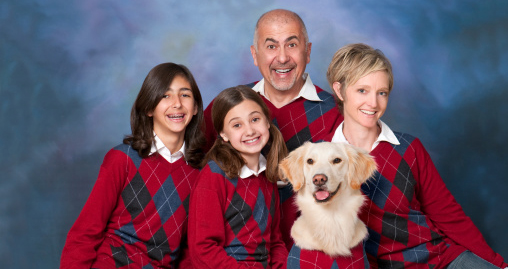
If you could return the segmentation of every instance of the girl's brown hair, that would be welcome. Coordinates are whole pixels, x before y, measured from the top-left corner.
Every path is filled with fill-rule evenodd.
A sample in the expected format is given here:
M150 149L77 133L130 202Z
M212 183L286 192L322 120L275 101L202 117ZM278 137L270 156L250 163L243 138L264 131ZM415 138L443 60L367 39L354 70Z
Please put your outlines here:
M276 182L278 179L278 164L283 158L287 156L287 149L283 138L280 132L271 120L269 110L258 93L257 93L249 87L244 85L229 88L222 91L214 100L212 108L212 119L215 131L218 135L223 131L224 125L224 120L227 114L231 109L245 100L252 100L260 106L267 121L270 125L269 129L270 137L262 152L266 157L267 161L266 176L270 182ZM246 163L240 153L229 143L224 141L219 135L214 144L206 156L203 165L210 160L214 160L217 164L226 174L230 178L238 177L242 168Z
M123 143L131 145L138 153L143 158L149 157L151 147L154 142L153 118L148 116L149 113L153 112L167 91L174 78L178 76L184 78L189 82L198 113L194 115L190 122L186 128L184 137L185 147L185 158L188 164L195 168L199 168L204 155L202 148L205 142L204 131L204 119L202 98L196 82L191 72L183 65L168 62L160 64L150 70L143 83L131 110L131 118L130 116L132 134L125 137Z

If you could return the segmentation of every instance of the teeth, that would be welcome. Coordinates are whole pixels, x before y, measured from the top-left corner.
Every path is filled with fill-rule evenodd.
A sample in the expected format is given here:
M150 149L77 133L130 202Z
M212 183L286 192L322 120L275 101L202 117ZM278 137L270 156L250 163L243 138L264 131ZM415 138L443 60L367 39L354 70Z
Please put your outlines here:
M183 114L179 114L177 115L170 115L167 117L177 119L179 118L183 118L184 115Z
M290 69L281 69L279 70L275 70L277 74L278 73L286 73L292 70Z
M373 115L376 113L374 111L360 110L362 112L369 115Z
M256 141L260 138L253 138L255 139L245 141L245 143L251 143Z

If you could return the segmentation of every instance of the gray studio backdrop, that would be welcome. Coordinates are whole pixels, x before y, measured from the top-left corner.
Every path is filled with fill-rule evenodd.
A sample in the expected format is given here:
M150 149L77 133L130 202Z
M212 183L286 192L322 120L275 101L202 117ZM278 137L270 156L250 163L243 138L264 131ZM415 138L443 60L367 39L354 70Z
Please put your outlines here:
M329 90L325 77L326 69L334 52L347 43L364 42L382 50L393 62L396 83L384 119L393 129L417 135L426 146L448 187L496 251L508 259L508 198L507 166L508 162L508 89L508 1L457 0L453 1L303 1L123 1L101 0L71 1L45 0L9 0L0 2L0 262L3 268L57 268L66 234L82 208L94 183L104 154L130 132L129 119L130 108L146 74L156 64L169 61L186 64L196 77L207 105L221 89L261 78L250 54L254 24L259 16L267 10L284 7L300 13L307 25L312 46L311 61L307 68L315 84Z

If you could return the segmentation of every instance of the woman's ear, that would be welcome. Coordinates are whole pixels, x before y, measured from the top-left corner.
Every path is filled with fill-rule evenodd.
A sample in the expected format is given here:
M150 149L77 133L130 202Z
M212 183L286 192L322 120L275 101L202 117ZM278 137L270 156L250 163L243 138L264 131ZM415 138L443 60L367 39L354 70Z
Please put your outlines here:
M344 98L342 97L340 89L341 89L341 83L339 82L334 82L332 85L333 90L337 96L341 101L344 101Z
M148 112L147 115L149 117L153 117L153 110L152 112Z

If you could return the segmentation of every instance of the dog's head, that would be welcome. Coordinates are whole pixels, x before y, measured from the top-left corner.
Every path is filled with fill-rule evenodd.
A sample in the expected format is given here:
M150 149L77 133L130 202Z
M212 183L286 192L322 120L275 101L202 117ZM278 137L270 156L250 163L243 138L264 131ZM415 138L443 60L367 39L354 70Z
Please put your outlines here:
M365 182L372 176L376 169L376 164L372 156L362 149L343 143L334 143L330 142L314 143L306 142L305 144L291 152L279 165L280 178L284 180L289 180L293 186L293 191L298 192L305 190L306 193L311 193L317 202L325 202L329 201L338 193L343 189L348 187L354 190L359 190L361 185Z

